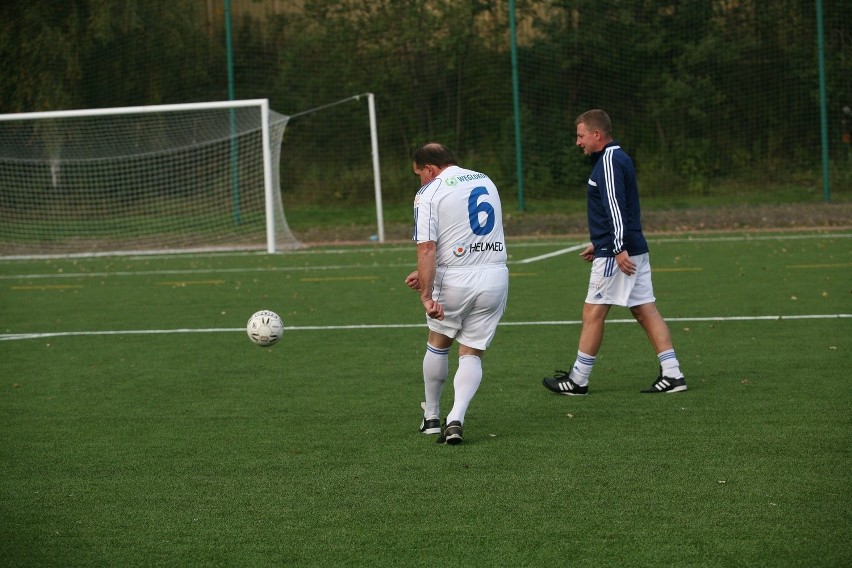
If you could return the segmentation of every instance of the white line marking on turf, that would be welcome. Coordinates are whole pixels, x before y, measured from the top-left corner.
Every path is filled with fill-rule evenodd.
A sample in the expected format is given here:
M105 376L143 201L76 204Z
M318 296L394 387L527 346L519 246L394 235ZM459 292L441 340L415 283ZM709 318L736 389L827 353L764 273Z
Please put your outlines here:
M132 276L159 276L197 274L216 274L284 272L299 272L386 268L411 268L417 262L401 264L372 264L330 265L275 267L216 268L137 271L90 272L68 273L53 273L10 275L0 275L0 280L9 280L83 278L98 278ZM557 256L582 249L587 245L582 244L531 258L507 262L507 264L525 264Z
M663 243L694 243L717 242L745 242L752 241L785 240L819 239L828 238L852 238L852 233L847 234L816 234L794 235L770 235L718 237L690 237L668 238L648 238L648 242L652 244ZM588 245L588 241L582 244L576 245L549 253L517 261L511 261L507 264L525 264L547 259L583 249Z
M399 268L403 267L410 268L416 265L416 261L412 263L380 265L376 264L362 265L363 264L343 265L312 266L274 267L226 268L167 270L102 272L76 273L36 274L22 275L0 275L0 280L15 280L61 278L81 278L127 276L157 276L191 274L245 273L268 272L282 272L299 271L303 272L333 270L383 268Z
M0 280L8 280L80 278L123 276L152 276L188 274L280 272L338 270L381 268L410 268L413 264L385 264L372 263L364 264L313 266L227 268L130 271L34 274L10 274L0 275ZM649 238L649 243L688 243L766 241L771 240L790 240L852 238L852 233L808 233L810 234L703 237ZM527 264L579 250L588 244L585 242L542 255L525 259L508 261L508 265ZM301 255L314 254L344 253L355 254L363 249L347 249L290 251L290 255L296 252ZM559 246L563 243L540 241L532 243L512 243L509 248ZM414 249L397 247L393 248L376 247L362 250L371 254L386 252L397 252ZM174 255L161 258L183 258L187 255ZM251 252L244 256L257 256L264 253ZM10 259L0 258L0 263Z
M124 330L78 331L8 334L0 334L0 341L7 341L59 337L82 336L140 335L196 333L245 332L245 328L203 328L197 329L179 328L166 330ZM697 317L665 318L670 322L694 322L757 321L807 320L820 319L841 319L852 318L852 314L812 314L810 315L781 315L761 316ZM285 332L309 331L368 330L383 329L426 328L425 322L414 324L372 324L317 326L285 326ZM499 326L537 326L578 325L583 323L579 320L556 321L501 322ZM608 319L606 323L634 323L635 319Z
M517 261L511 262L508 264L526 264L558 256L583 249L588 245L585 243L583 244L577 245L541 255Z

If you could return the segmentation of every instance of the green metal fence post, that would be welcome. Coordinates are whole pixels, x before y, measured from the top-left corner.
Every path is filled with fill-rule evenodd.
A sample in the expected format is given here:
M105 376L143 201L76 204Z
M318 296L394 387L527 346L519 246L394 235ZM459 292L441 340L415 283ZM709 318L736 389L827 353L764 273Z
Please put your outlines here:
M821 133L822 167L824 201L829 203L830 199L830 177L829 144L827 111L824 44L824 33L822 0L816 0L817 24L817 41L819 76L819 88Z
M239 172L238 161L238 142L236 132L236 126L235 109L231 108L230 115L231 170L232 178L233 219L235 224L240 224ZM233 58L233 51L231 27L231 11L230 0L225 0L225 7L224 16L225 20L226 52L228 87L228 96L230 101L235 100Z
M517 53L516 30L515 13L515 0L509 0L509 14L512 70L513 97L514 117L515 151L518 192L518 211L525 211L524 196L524 184L522 158L521 123L521 118L519 96L518 62Z

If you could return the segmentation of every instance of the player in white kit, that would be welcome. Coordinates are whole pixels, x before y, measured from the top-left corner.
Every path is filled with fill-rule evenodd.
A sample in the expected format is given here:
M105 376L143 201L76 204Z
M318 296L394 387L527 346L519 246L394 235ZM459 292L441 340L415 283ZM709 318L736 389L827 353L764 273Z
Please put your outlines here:
M426 314L429 331L423 366L425 397L420 433L439 434L438 443L459 444L462 440L462 429L467 409L482 380L482 357L493 338L508 300L508 272L501 204L497 188L487 175L459 167L453 154L442 144L430 143L419 148L412 156L414 174L419 177L422 185L414 201L414 237L418 250L417 269L406 278L406 285L418 291ZM459 342L459 364L453 379L454 402L442 429L440 419L440 399L449 371L449 351L454 341Z

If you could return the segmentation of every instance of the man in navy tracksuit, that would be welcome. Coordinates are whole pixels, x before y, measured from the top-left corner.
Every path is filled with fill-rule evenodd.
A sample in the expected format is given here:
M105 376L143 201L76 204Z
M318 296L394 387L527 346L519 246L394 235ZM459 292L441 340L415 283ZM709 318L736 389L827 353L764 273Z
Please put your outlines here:
M612 123L605 111L594 109L581 114L576 120L577 144L592 159L593 167L588 183L588 218L591 242L579 256L592 264L589 287L583 310L582 327L576 360L570 372L556 370L555 376L543 379L544 386L554 392L567 395L587 395L590 374L603 339L605 321L612 305L626 306L646 332L660 363L660 375L644 393L674 393L688 390L674 350L668 326L656 308L652 285L648 246L642 231L638 190L635 171L631 159L612 138Z

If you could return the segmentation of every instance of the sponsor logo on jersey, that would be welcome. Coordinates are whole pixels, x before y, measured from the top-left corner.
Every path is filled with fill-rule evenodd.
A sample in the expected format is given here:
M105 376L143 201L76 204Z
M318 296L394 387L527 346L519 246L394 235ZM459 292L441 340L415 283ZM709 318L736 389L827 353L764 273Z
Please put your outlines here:
M504 243L500 242L492 242L488 243L480 242L476 242L478 243L473 243L468 246L468 253L481 252L485 252L504 251Z
M467 245L464 243L456 243L453 248L453 253L455 257L459 258L465 255L467 251Z
M445 183L449 186L454 186L461 182L470 181L489 177L485 174L479 173L475 173L473 174L468 174L446 178Z

